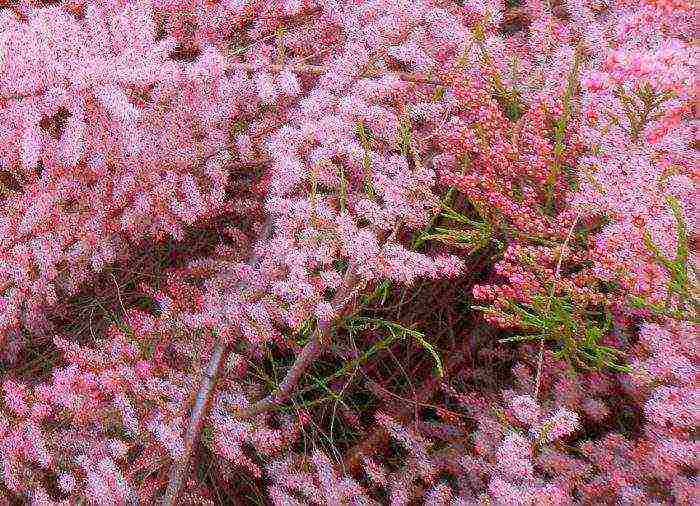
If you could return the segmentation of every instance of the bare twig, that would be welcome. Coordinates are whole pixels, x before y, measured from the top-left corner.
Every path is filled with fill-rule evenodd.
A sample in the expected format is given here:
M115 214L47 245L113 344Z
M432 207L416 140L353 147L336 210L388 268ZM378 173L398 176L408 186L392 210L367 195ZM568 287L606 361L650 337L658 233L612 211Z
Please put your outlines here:
M234 413L235 419L246 419L270 410L286 401L293 392L303 373L324 348L329 340L329 335L333 328L332 321L322 320L318 324L310 339L296 359L293 365L284 378L277 391L248 407ZM351 266L347 272L343 285L338 291L332 302L332 306L341 315L347 312L357 292L359 280Z
M174 506L189 468L189 462L196 446L217 378L224 360L227 345L221 340L216 343L202 379L190 417L185 437L185 451L181 459L173 465L162 506ZM329 335L333 328L331 320L324 320L319 322L313 334L284 378L277 391L233 415L237 419L246 419L268 411L286 401L294 390L304 372L324 348L329 340ZM348 270L343 284L332 301L332 305L339 315L344 314L350 307L359 289L359 278L355 273L355 269L351 266ZM257 264L258 259L252 262Z
M219 339L215 344L210 358L201 379L200 384L190 416L185 436L184 451L180 460L174 463L171 469L167 488L162 502L163 506L171 506L175 505L185 476L189 468L189 463L199 438L205 416L214 388L215 382L223 363L227 348L227 344L223 339ZM271 231L271 221L267 220L260 237L267 237ZM261 256L255 255L248 263L253 266L257 266ZM238 286L242 289L246 286L242 283Z
M221 368L227 347L226 343L220 340L216 344L202 379L190 417L185 437L185 450L180 460L174 463L169 476L169 481L163 501L163 505L171 506L176 504L177 497L180 491L184 477L189 469L189 462L199 437L207 408L213 392L215 381Z
M288 372L277 390L273 393L248 407L234 413L233 416L237 419L246 419L271 410L285 401L290 395L304 372L317 356L323 348L322 344L325 336L329 333L331 327L330 322L324 321L319 323L311 338L296 359L292 367Z

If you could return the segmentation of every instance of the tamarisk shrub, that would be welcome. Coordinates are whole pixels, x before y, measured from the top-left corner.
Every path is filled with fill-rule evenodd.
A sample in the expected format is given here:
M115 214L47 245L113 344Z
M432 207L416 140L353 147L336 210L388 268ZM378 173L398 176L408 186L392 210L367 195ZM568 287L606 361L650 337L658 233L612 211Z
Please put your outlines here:
M278 504L689 504L697 502L697 370L696 185L694 12L690 3L642 0L541 2L418 0L181 1L129 0L35 2L0 3L0 327L2 367L0 413L0 492L4 500L41 504L156 504L254 502L240 484L242 475L266 501ZM448 343L419 339L445 373L439 381L416 373L432 411L399 416L380 403L343 415L357 428L374 419L376 435L349 464L347 447L321 440L314 404L302 402L311 367L348 346L355 349L354 371L380 356L378 340L362 355L346 324L379 289L462 276L465 264L479 258L489 275L465 292L465 309L484 317ZM190 232L208 230L208 243L137 287L147 304L125 307L115 278L119 308L102 330L79 336L59 324L100 273L131 262L169 240L183 243ZM57 349L61 357L42 374L27 377L23 362L38 342ZM456 357L478 327L497 337L474 351L470 368ZM374 383L379 399L406 396ZM341 363L335 380L354 369ZM341 400L332 381L321 385Z
M231 343L241 334L254 344L282 338L278 328L296 328L310 315L329 320L337 309L323 295L338 288L342 275L333 264L355 256L356 274L365 284L383 276L410 283L418 276L457 272L460 263L445 258L435 261L403 248L399 233L425 224L437 198L431 194L433 176L412 153L410 170L400 150L415 152L409 138L400 149L396 139L401 118L389 108L417 92L391 75L364 80L356 92L346 91L365 71L362 61L355 63L356 74L343 75L354 52L361 50L360 40L338 40L339 48L320 62L323 76L306 83L284 66L287 58L319 52L303 40L282 38L275 46L258 47L241 61L216 45L218 37L208 37L206 22L191 35L162 20L170 13L156 13L157 5L82 5L78 15L70 5L44 8L23 5L3 33L3 113L7 116L2 169L17 185L6 194L3 232L3 338L21 340L26 332L51 332L47 316L96 271L129 255L146 242L169 235L181 239L184 228L226 211L247 212L244 232L255 232L256 213L270 213L272 234L256 239L256 265L245 265L246 239L241 252L223 246L212 258L200 259L170 284L173 299L154 294L161 310L159 321L173 332L169 349L187 354L211 345L213 331ZM101 391L87 404L70 403L60 417L49 407L37 408L35 418L16 423L31 433L34 447L25 451L8 432L7 487L15 493L28 493L39 500L46 495L40 481L47 471L71 469L69 497L92 496L97 501L132 501L135 493L127 480L116 488L85 474L87 448L57 449L59 438L53 427L61 420L78 430L91 421L95 444L115 427L106 411L117 409L126 438L124 456L130 447L149 448L155 444L177 462L183 457L183 392L194 390L197 377L161 361L164 344L152 343L153 317L124 315L124 331L130 339L157 349L130 353L144 375L154 369L167 376L166 406L142 407L147 395ZM270 187L248 199L226 194L233 153L243 164L258 155L272 157L263 178ZM364 101L372 116L367 120L389 146L374 148L355 139L361 120L351 107L336 109L343 102ZM218 449L225 455L235 457L231 423L216 422ZM310 20L315 30L326 31L342 22L332 8L324 6L325 14ZM317 170L337 156L347 159L329 184ZM181 306L179 298L191 292L185 276L198 277L199 304ZM99 377L104 359L86 353L89 375ZM313 161L293 151L299 149L318 143ZM38 451L42 468L37 477L24 463L34 462ZM32 66L49 65L50 72L33 79ZM18 398L18 390L10 380L7 399ZM263 441L265 428L253 427L251 434ZM252 40L261 35L253 30L238 35ZM47 442L57 453L49 460L43 442ZM30 395L47 395L40 383ZM293 101L305 88L308 96L297 104ZM223 398L235 399L235 383ZM110 350L117 338L110 335L105 344ZM15 409L8 420L29 412ZM359 286L347 286L349 300ZM116 389L121 382L106 371ZM134 371L123 365L122 372L133 377ZM300 13L294 10L277 14L283 17ZM55 343L65 353L65 339ZM393 94L393 103L378 105ZM349 144L345 152L329 151ZM320 119L323 128L309 128ZM280 446L271 441L259 448ZM45 435L36 436L42 422ZM390 73L380 67L372 73Z
M487 501L502 504L635 503L690 503L697 500L692 424L697 423L696 344L698 295L694 267L696 158L690 133L694 92L686 10L660 9L657 4L624 5L617 8L573 2L566 4L569 25L535 1L527 9L534 20L531 30L558 24L549 41L563 58L562 74L570 76L566 88L552 87L539 94L504 86L497 64L480 70L481 79L459 79L452 90L463 105L435 163L468 200L476 229L469 235L451 229L432 236L453 243L467 238L508 245L494 268L494 283L474 287L474 298L488 301L487 322L518 333L503 341L540 341L543 347L523 347L524 357L512 370L522 391L503 390L502 397L512 407L504 411L497 393L491 398L483 391L471 392L463 408L468 419L479 421L479 431L467 428L455 439L453 431L437 432L420 419L409 424L402 433L419 430L437 443L426 463L425 443L414 435L404 466L391 471L374 461L366 461L364 473L369 488L381 501L404 505L416 496L431 504L472 504ZM615 37L612 48L581 39L583 20L595 35ZM450 479L442 483L420 472L428 465ZM476 39L488 40L488 21L477 22ZM442 418L453 428L458 427L453 414L442 412ZM552 417L537 424L546 405ZM546 352L544 342L555 341L556 349ZM670 27L670 19L686 21ZM403 440L392 428L388 435ZM573 378L567 368L579 370Z

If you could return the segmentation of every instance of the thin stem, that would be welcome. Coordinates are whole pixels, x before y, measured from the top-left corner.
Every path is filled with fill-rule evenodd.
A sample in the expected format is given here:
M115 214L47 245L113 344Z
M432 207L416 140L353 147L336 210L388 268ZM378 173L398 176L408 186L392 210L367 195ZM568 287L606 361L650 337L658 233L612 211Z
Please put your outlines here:
M566 237L561 250L555 271L554 278L547 303L546 313L549 313L552 301L560 276L564 253L572 236L575 226L578 221L580 213L580 210L576 215ZM540 340L537 369L535 384L534 398L536 402L539 396L544 356L544 345L545 339L544 333Z
M219 340L215 346L213 352L201 381L199 390L190 417L185 437L185 449L181 459L174 464L170 472L168 485L163 500L163 506L170 506L175 505L185 476L189 468L189 463L202 428L205 413L209 404L214 388L215 381L218 375L223 362L227 346L225 342Z
M331 324L327 320L319 323L310 340L297 357L293 365L276 391L252 405L239 411L233 413L233 417L240 420L250 418L273 409L287 400L298 383L301 377L305 371L318 355L323 348L323 343L326 341L331 329Z
M217 378L224 360L227 344L220 339L216 344L202 379L190 417L185 438L185 451L181 460L175 463L170 473L168 485L161 506L174 506L189 468L189 464L200 434ZM328 343L333 326L333 321L321 320L310 339L289 370L277 391L252 405L233 414L234 419L247 419L271 410L288 399L306 370ZM348 270L342 287L337 293L332 302L333 307L339 309L337 313L344 313L350 306L358 290L360 283L352 265ZM258 264L257 257L252 263Z
M271 410L275 408L287 400L293 392L304 372L330 341L330 334L333 329L333 321L327 320L320 320L310 339L296 359L294 363L277 390L263 399L248 407L233 413L235 419L246 419ZM340 313L346 313L355 297L359 284L359 277L355 274L355 270L352 266L348 269L343 285L332 301L333 309L338 308Z
M184 451L180 460L175 462L170 472L167 488L162 502L163 506L175 506L183 481L189 469L189 464L200 434L216 381L225 358L227 347L227 342L220 338L215 344L210 358L201 379L200 384L190 416L187 429L185 434ZM271 233L272 223L268 218L260 237L267 237ZM258 265L261 256L255 255L248 263L252 266ZM243 289L246 284L240 283L239 288Z

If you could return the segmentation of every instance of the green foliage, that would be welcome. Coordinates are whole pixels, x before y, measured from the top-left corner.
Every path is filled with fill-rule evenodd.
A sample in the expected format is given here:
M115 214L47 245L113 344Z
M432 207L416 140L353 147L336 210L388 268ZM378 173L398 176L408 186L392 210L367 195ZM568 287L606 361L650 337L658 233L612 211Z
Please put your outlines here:
M310 189L309 196L311 209L310 212L310 220L315 227L317 224L318 192L318 187L316 175L315 171L310 171L309 175L310 181Z
M342 212L346 212L347 206L347 196L348 192L347 190L348 184L343 171L342 166L338 165L338 173L340 182L339 189L339 200L340 208Z
M362 297L362 302L363 306L367 306L375 302L379 305L384 305L390 293L391 287L391 283L389 280L385 280L379 283L378 283L373 292Z
M478 24L473 31L474 37L479 47L482 63L485 69L489 71L489 79L492 96L499 105L508 119L512 121L516 121L522 116L525 111L525 106L522 101L519 92L514 88L510 88L505 85L501 76L497 71L497 67L487 49L485 44L486 34L482 25Z
M563 113L557 120L554 125L554 162L552 166L547 180L545 184L545 189L546 209L552 211L555 184L563 169L562 159L565 149L565 135L570 122L572 111L572 100L579 81L579 76L581 60L581 54L579 49L577 48L574 55L574 61L562 99Z
M491 223L487 220L483 219L479 221L474 220L464 215L445 205L438 218L461 226L460 228L440 227L435 227L431 230L422 234L419 239L420 244L428 240L432 240L444 243L462 249L468 249L470 254L474 253L484 248L494 241Z
M531 304L509 301L507 311L500 311L490 307L474 306L474 309L513 320L527 333L511 336L500 341L507 343L513 343L538 340L542 339L555 345L554 357L568 362L574 369L589 370L609 369L618 372L631 372L630 367L623 363L624 352L600 343L612 327L611 316L600 311L592 311L579 307L567 296L533 296Z
M451 186L444 196L440 204L440 212L433 215L428 225L418 234L414 238L411 245L411 249L418 250L428 241L436 241L451 245L461 249L471 249L470 254L484 248L491 243L496 243L502 247L502 243L494 238L492 223L481 211L477 205L472 204L479 219L471 219L464 214L457 211L451 207L457 190ZM469 168L469 159L465 155L460 164L460 174L465 173ZM437 222L445 226L436 226Z
M445 95L447 89L443 86L436 86L435 90L432 97L433 101L439 101L443 99Z
M246 131L248 127L248 123L244 120L240 119L233 122L230 128L230 134L233 136L242 133Z
M614 92L621 103L624 111L629 123L629 134L633 141L638 142L640 134L649 122L657 119L663 115L663 111L660 111L660 107L668 100L676 96L674 92L668 91L658 94L646 83L637 89L633 95L628 94L624 88L620 85L617 86ZM620 124L619 120L615 119L616 124Z
M433 346L427 341L423 333L414 329L405 327L398 323L378 318L353 316L346 319L343 326L351 332L355 332L367 330L375 330L387 333L387 338L382 342L384 346L397 340L413 340L430 354L434 360L436 369L439 375L443 376L443 368L440 356Z
M208 426L204 426L201 431L200 440L206 447L211 448L213 444L214 432L212 427Z
M668 317L680 320L688 320L696 323L700 322L699 312L700 308L700 292L697 285L697 275L695 283L691 280L690 271L694 269L689 259L689 242L687 226L683 218L681 207L677 199L668 195L667 200L676 221L677 239L677 245L674 259L667 258L660 249L653 241L647 230L643 234L643 240L646 247L652 254L655 261L666 269L671 277L667 286L668 297L664 302L655 304L650 302L639 296L630 296L630 303L632 307L648 310L656 317Z
M337 369L329 374L308 373L304 375L309 384L294 394L295 408L306 408L332 401L344 404L343 392L337 392L330 387L332 382L355 371L360 366L366 363L383 350L387 350L394 343L401 340L412 340L427 351L434 360L437 373L442 376L444 372L440 355L422 332L404 326L398 323L379 318L366 317L354 315L344 318L339 324L339 328L343 328L352 336L357 337L357 333L372 330L384 334L357 357L344 363ZM308 397L309 393L319 391L324 394L320 397ZM272 387L276 386L276 382L270 378L262 378ZM313 322L309 322L308 326L304 326L302 332L307 333L309 328L313 328ZM283 405L278 409L287 409Z
M412 155L412 142L411 125L407 118L403 118L399 124L399 129L397 141L398 146L402 155L407 156Z
M297 343L302 345L306 343L310 338L312 334L316 327L316 318L308 318L302 322L299 328L295 334L297 338Z

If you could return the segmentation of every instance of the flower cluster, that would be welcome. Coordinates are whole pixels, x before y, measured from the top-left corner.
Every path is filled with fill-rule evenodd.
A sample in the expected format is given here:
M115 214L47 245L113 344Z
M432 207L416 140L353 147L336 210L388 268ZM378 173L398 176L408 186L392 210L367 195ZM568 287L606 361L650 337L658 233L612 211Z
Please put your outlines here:
M697 166L694 12L688 1L316 0L64 0L53 2L19 1L0 4L0 499L41 505L193 503L354 504L696 504L698 391ZM441 300L439 283L447 283L460 300ZM96 290L104 276L110 280L108 304ZM418 349L435 367L411 361ZM431 313L415 324L408 313ZM378 318L393 311L399 323Z

